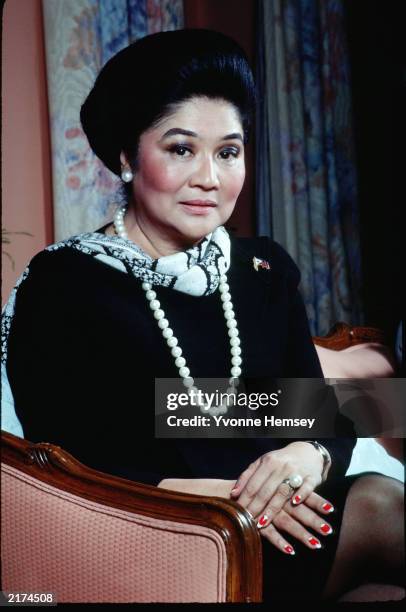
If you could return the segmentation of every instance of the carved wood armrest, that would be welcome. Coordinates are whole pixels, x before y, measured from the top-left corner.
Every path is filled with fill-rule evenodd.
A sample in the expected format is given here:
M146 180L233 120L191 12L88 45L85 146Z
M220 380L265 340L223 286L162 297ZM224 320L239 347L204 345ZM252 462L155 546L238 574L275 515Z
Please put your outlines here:
M314 344L333 350L342 350L354 345L365 343L375 343L385 345L387 341L384 334L380 329L372 327L351 326L343 322L337 322L330 330L326 336L314 336L313 339Z

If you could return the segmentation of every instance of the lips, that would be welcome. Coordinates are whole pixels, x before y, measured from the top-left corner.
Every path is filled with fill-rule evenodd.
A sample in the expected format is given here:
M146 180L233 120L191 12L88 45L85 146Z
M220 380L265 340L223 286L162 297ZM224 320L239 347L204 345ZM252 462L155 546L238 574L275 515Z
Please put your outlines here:
M183 201L179 203L190 206L203 207L216 207L217 203L213 201L207 200L195 200Z
M208 200L190 200L180 202L187 214L195 217L202 216L210 216L212 210L218 206L215 202Z

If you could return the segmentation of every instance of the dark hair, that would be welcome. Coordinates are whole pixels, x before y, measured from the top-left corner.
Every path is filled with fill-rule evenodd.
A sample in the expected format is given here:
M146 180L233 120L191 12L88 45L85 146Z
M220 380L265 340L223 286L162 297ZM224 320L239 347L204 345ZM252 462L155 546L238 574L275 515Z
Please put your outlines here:
M82 106L80 115L82 126L92 149L108 168L117 174L121 175L120 152L124 150L134 164L140 135L157 122L180 103L194 96L225 99L235 106L240 116L244 132L244 140L248 141L255 103L255 87L252 72L244 52L234 40L218 32L201 29L187 29L157 33L147 36L126 47L107 62L99 74L91 91Z

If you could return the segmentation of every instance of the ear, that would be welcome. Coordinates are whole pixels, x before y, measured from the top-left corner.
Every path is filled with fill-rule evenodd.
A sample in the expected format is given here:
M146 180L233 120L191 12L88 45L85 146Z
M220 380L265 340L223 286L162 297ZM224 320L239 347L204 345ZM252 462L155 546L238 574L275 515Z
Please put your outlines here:
M123 167L130 165L129 164L129 163L126 156L124 152L122 151L120 154L120 161Z

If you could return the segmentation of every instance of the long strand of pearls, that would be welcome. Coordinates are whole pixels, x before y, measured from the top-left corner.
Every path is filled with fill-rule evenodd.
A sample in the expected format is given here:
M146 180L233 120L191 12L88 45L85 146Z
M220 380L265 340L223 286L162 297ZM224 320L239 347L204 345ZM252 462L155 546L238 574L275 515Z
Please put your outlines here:
M167 319L155 292L150 282L143 282L142 286L154 317L170 350L184 385L189 391L199 392L191 375L179 343ZM238 378L241 374L241 368L242 360L239 333L231 299L230 288L227 282L227 275L220 275L219 290L230 341L231 365L229 386L227 393L235 393L235 389L238 384ZM116 211L113 221L114 227L118 236L124 239L128 239L124 221L126 207L122 206ZM207 411L213 414L220 414L227 411L227 407L223 405L214 410ZM206 407L201 405L201 412L207 412Z

